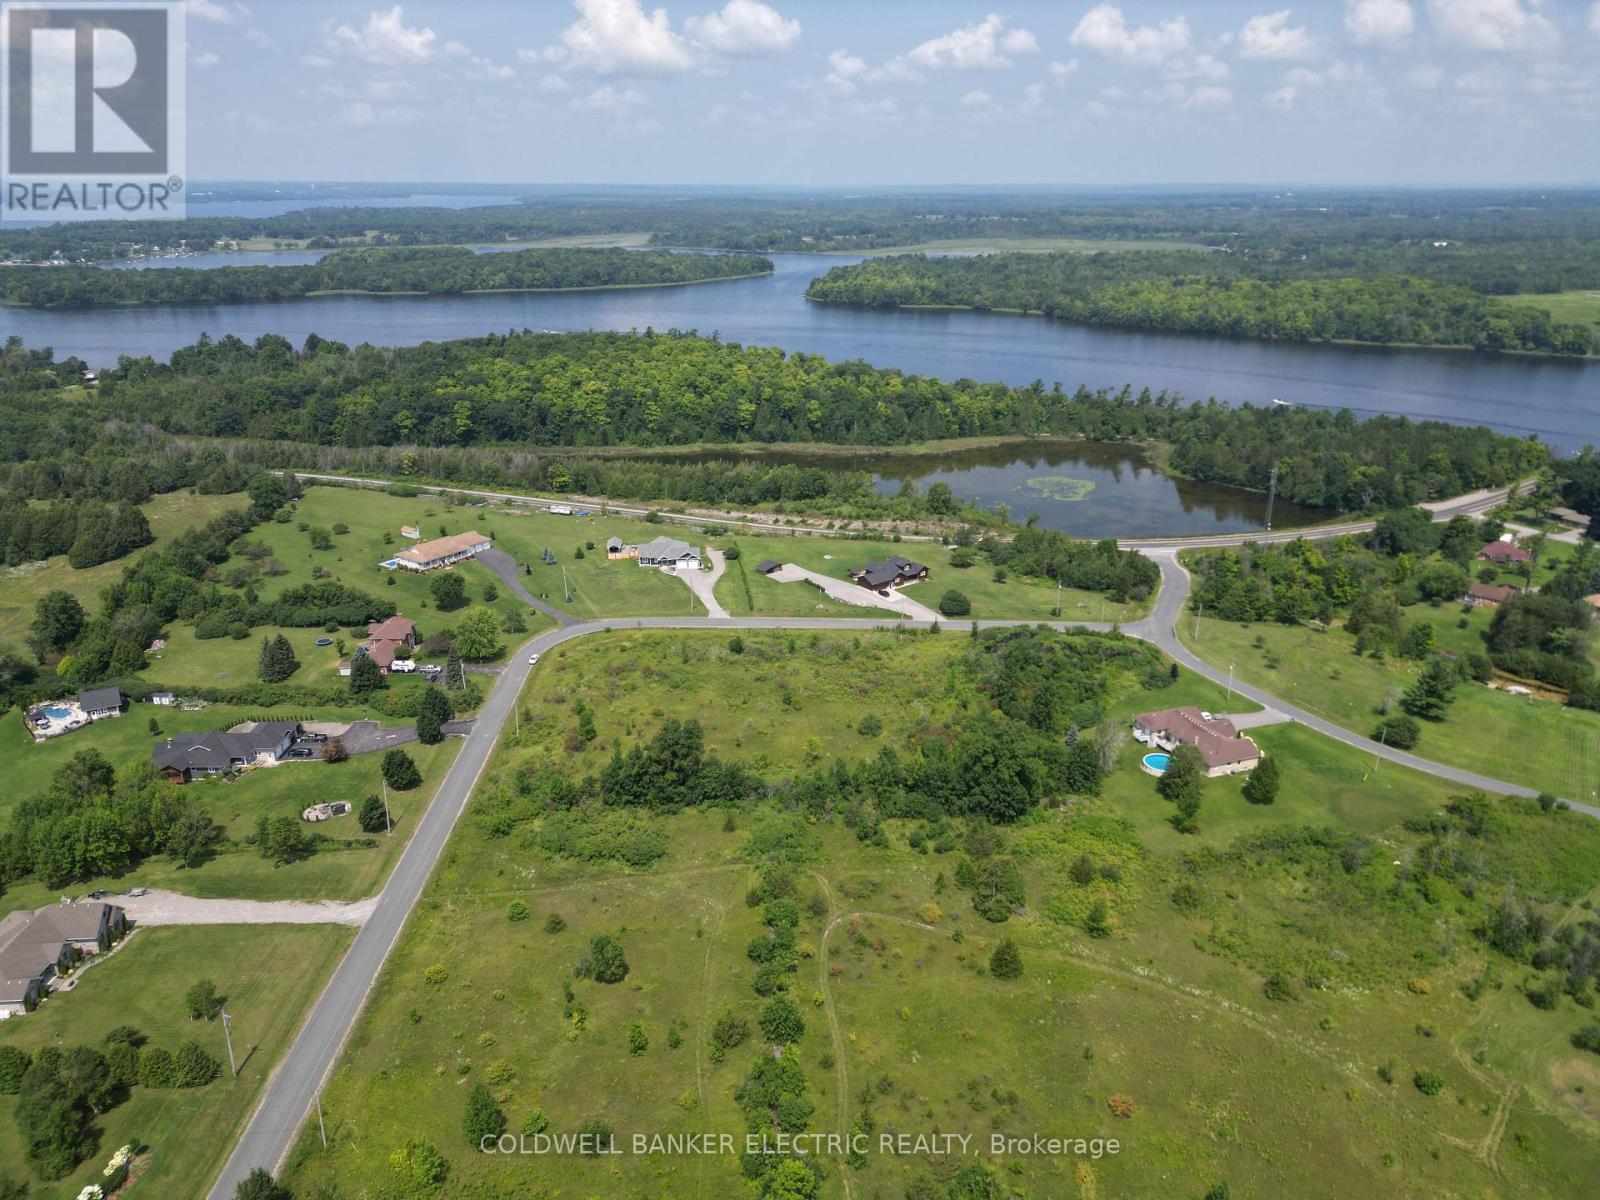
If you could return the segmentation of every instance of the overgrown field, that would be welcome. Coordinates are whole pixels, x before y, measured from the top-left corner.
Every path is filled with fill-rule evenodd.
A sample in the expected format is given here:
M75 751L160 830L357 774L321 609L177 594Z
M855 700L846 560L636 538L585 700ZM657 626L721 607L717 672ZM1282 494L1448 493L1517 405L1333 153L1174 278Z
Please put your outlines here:
M1277 803L1251 806L1233 779L1205 783L1196 834L1179 834L1132 744L1108 736L1137 711L1187 702L1222 711L1222 690L1185 674L1162 688L1120 671L1067 736L1103 747L1113 764L1098 796L1061 794L1002 827L950 816L882 816L890 795L797 787L792 780L893 752L906 770L977 723L1009 683L972 666L981 644L963 636L746 633L736 650L726 635L619 632L554 651L529 682L517 732L504 740L324 1095L331 1147L304 1133L290 1171L297 1194L326 1180L348 1197L418 1178L436 1149L446 1182L419 1195L650 1197L756 1194L740 1177L773 1165L740 1159L749 1129L866 1137L861 1156L822 1152L797 1195L882 1198L988 1195L980 1177L1025 1196L1200 1195L1226 1181L1235 1195L1587 1196L1600 1143L1592 1090L1597 1063L1567 1040L1593 1015L1559 992L1548 1009L1529 1003L1541 974L1490 949L1479 935L1488 901L1514 878L1519 898L1578 930L1590 919L1600 865L1600 823L1520 802L1459 802L1442 783L1387 765L1374 777L1365 757L1295 726L1253 733L1281 769ZM563 805L564 789L616 773L610 752L662 740L685 718L699 718L707 755L754 769L780 799L714 807ZM467 1107L499 1116L532 1154L479 1155L468 1136ZM574 1135L610 1134L620 1154L546 1153L534 1133ZM706 1153L654 1153L634 1135L730 1134ZM994 1134L1086 1139L1079 1151L993 1152ZM886 1153L883 1135L967 1134L968 1144L903 1143ZM603 937L620 947L628 969L619 982L602 982ZM1020 953L1020 978L991 966L1003 938ZM1008 904L985 907L986 881L998 880ZM1081 640L1071 653L1092 656L1115 644Z

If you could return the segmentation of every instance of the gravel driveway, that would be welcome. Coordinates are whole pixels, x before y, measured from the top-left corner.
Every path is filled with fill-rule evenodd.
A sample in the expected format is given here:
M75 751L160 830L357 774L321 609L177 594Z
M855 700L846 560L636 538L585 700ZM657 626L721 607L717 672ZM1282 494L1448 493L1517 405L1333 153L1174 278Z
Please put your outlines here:
M330 923L360 926L368 919L376 903L376 897L353 902L331 901L262 901L194 897L167 891L153 890L141 897L111 896L106 900L123 908L129 918L138 926L242 924L315 924Z

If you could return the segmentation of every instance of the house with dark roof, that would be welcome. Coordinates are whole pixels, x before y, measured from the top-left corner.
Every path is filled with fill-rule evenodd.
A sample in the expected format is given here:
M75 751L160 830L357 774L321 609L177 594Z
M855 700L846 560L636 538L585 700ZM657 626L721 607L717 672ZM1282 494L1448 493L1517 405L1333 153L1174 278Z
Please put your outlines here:
M639 565L678 568L698 568L700 564L700 555L690 544L679 539L662 536L638 546L636 556Z
M414 648L418 641L418 632L415 623L398 613L380 622L368 624L368 641L386 641Z
M118 686L109 686L100 688L90 689L80 693L78 697L78 706L90 720L121 716L126 705L126 699Z
M1477 558L1500 565L1526 563L1531 561L1531 553L1513 541L1500 540L1486 544L1477 554Z
M31 1011L48 991L53 981L68 973L81 959L109 950L127 931L126 913L118 906L97 902L74 902L50 906L32 913L16 911L0 920L0 1013L10 1017Z
M1134 718L1133 735L1136 741L1168 752L1180 745L1188 745L1200 752L1208 778L1245 772L1257 766L1262 755L1253 740L1240 736L1230 720L1205 713L1192 705L1140 714Z
M774 572L780 569L782 564L777 560L767 559L759 563L756 568L758 573L764 575L770 575Z
M188 783L200 778L227 774L266 759L274 762L281 761L302 731L299 721L254 722L248 729L242 726L236 730L177 734L152 749L152 761L164 778L176 783Z
M1476 607L1497 607L1519 592L1513 586L1485 584L1480 582L1472 582L1461 599L1463 603Z
M882 562L870 562L861 567L851 569L849 573L851 579L862 586L875 590L911 583L926 579L929 573L925 565L897 554L890 556Z
M606 546L607 559L614 559L637 558L638 546L625 543L620 537L613 536L607 539Z

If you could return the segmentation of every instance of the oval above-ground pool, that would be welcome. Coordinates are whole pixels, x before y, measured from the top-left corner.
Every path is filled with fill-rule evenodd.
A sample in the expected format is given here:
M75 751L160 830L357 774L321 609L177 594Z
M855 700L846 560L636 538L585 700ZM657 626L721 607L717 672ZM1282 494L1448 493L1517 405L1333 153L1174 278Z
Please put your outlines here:
M1157 776L1164 774L1170 762L1170 755L1164 752L1152 752L1142 756L1141 767L1146 773Z
M315 645L319 646L327 646L332 644L333 640L332 638L322 637L315 640Z

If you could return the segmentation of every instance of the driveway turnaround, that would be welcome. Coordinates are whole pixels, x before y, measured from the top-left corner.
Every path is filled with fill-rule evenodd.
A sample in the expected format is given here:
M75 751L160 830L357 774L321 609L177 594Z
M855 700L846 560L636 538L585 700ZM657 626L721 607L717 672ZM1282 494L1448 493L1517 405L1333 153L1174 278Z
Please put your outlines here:
M876 591L847 580L837 579L788 562L767 577L777 582L798 584L809 581L832 599L850 605L878 608L911 620L931 623L942 621L940 614L917 601L898 589L889 587L887 598Z
M709 571L691 569L677 572L697 598L702 602L711 618L727 619L730 615L714 596L714 589L727 567L723 552L710 548L709 555L712 566Z

